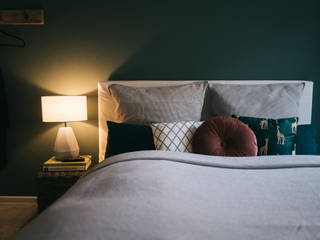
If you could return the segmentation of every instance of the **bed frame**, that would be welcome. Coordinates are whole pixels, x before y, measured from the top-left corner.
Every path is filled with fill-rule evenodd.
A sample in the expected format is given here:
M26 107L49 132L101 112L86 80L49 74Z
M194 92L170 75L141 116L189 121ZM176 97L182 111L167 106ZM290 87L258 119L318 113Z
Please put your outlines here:
M108 109L105 109L104 105L107 105L108 98L106 97L109 95L108 86L112 84L119 84L128 86L141 87L169 86L178 85L200 81L204 80L190 81L181 80L179 81L170 81L166 80L162 81L156 80L158 81L149 80L151 81L132 81L128 80L126 81L104 81L98 83L98 106L99 128L99 161L103 161L106 146L107 129L106 122L107 118L106 117ZM283 83L291 83L304 82L305 84L304 90L301 98L299 112L299 124L311 124L312 109L313 87L313 82L309 81L297 80L237 80L205 80L210 83L219 84L249 85L258 84Z

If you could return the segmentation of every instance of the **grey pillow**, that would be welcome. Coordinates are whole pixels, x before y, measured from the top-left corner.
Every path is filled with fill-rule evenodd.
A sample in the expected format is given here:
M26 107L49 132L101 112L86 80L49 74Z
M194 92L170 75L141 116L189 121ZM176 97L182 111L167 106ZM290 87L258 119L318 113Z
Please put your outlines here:
M229 116L233 114L236 115L264 118L286 118L296 116L298 116L300 99L304 88L304 83L275 83L271 84L244 85L230 84L209 84L211 114L214 116Z
M138 88L115 84L110 85L109 88L110 93L116 106L114 111L115 121L118 122L124 122L136 124L145 124L161 122L169 122L193 120L198 122L201 118L201 114L203 106L205 92L208 84L206 81L181 85L161 87L148 87Z

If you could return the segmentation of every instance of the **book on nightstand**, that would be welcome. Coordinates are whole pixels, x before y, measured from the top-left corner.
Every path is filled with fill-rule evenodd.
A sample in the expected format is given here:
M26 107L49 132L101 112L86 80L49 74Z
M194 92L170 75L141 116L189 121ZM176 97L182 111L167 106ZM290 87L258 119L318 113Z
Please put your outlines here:
M42 167L42 171L84 171L88 169L91 164L91 155L81 155L80 158L82 158L81 160L77 161L62 161L56 160L55 156L52 157L44 163Z

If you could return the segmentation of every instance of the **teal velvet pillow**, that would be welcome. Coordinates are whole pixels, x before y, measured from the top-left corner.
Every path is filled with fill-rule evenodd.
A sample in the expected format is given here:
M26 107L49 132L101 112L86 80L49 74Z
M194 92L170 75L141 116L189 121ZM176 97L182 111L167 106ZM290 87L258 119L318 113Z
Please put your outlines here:
M318 131L315 125L308 124L306 125L299 125L297 129L296 151L297 156L298 155L319 155L317 137Z
M233 115L232 117L236 118L246 124L252 129L256 136L257 140L258 147L258 151L257 155L292 155L295 150L296 137L298 117L279 119L270 119L249 117L245 117Z
M124 123L118 123L110 121L107 121L108 131L108 140L106 148L106 152L105 157L110 157L117 154L129 152L133 151L150 150L155 150L155 146L154 146L152 130L150 126L130 124Z

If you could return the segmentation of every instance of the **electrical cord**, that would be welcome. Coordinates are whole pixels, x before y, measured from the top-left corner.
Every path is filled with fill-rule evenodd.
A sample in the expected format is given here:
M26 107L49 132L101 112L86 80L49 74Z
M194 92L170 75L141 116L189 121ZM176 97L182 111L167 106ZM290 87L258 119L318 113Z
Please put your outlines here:
M0 30L0 34L1 33L6 36L13 38L20 41L22 43L20 44L14 44L0 43L0 47L25 47L26 45L25 41L21 38L19 37L8 33L3 30Z

